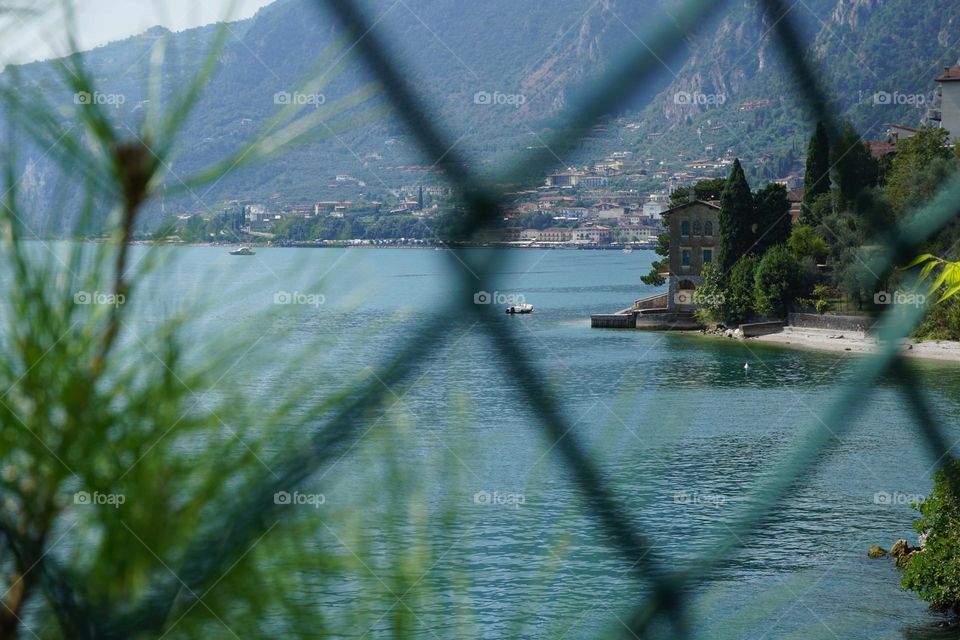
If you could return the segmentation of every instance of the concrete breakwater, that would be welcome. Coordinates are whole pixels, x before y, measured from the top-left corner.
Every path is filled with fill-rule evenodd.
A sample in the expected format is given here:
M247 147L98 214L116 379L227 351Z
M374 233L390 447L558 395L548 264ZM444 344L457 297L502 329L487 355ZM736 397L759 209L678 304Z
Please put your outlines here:
M691 311L683 309L670 309L668 292L636 300L630 307L611 314L595 314L591 316L591 328L601 328L660 330L696 330L702 327Z

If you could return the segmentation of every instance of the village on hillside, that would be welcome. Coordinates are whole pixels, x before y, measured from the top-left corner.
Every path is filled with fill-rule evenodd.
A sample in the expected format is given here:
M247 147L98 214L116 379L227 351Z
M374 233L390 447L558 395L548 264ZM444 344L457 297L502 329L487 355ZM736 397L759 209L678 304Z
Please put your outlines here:
M630 150L613 151L599 160L553 172L537 187L512 194L498 225L472 237L470 245L543 248L655 248L666 229L663 213L685 201L686 190L703 181L727 178L736 157L733 148L719 152L713 144L705 144L700 158L659 158L649 154L642 157ZM385 199L356 198L357 190L368 186L364 180L349 174L333 175L324 189L328 193L339 190L352 195L340 199L295 201L277 192L263 201L230 201L218 212L203 210L180 213L166 227L166 240L207 243L268 242L276 245L327 246L410 246L439 244L445 217L457 209L456 195L448 185L425 183L440 169L420 170L409 166L407 172L419 178L419 183L398 185ZM912 137L920 125L960 129L954 122L960 115L952 94L956 72L954 67L936 78L935 99L920 122L912 125L888 123L883 139L866 141L873 158L886 162L896 153L897 143ZM798 217L803 197L802 167L807 156L801 155L795 168L786 175L771 182L785 188L794 220ZM765 106L763 101L740 104L737 110L749 110Z

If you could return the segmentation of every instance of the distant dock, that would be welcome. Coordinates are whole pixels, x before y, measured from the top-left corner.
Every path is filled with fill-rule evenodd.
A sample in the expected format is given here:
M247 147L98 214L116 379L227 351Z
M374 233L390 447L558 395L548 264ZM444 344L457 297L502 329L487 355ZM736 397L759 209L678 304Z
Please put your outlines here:
M667 331L674 330L699 330L703 326L696 320L692 310L677 309L671 310L668 305L669 301L668 292L636 300L633 305L615 313L591 315L591 328L620 329L634 329Z

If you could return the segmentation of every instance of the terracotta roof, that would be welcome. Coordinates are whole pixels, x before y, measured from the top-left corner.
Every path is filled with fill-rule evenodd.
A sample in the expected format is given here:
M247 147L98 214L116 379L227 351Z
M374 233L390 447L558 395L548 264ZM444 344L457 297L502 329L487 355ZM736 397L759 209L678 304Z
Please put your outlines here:
M803 198L804 190L803 188L798 188L787 191L787 200L790 202L802 202Z
M960 81L960 64L952 67L945 67L943 74L936 78L936 82L941 82Z
M661 213L661 215L667 215L675 211L688 207L692 205L697 204L703 205L709 208L718 210L721 208L714 203L698 200L693 201L684 203Z
M868 144L871 155L875 158L879 158L896 152L896 146L894 143L887 141L869 141Z

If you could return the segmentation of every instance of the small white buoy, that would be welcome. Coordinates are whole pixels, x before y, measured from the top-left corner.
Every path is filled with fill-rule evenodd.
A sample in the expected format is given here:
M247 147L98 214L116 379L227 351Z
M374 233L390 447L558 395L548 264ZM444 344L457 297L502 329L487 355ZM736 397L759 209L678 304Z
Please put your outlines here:
M749 367L749 363L745 363L743 368L746 370L749 370L750 366Z

